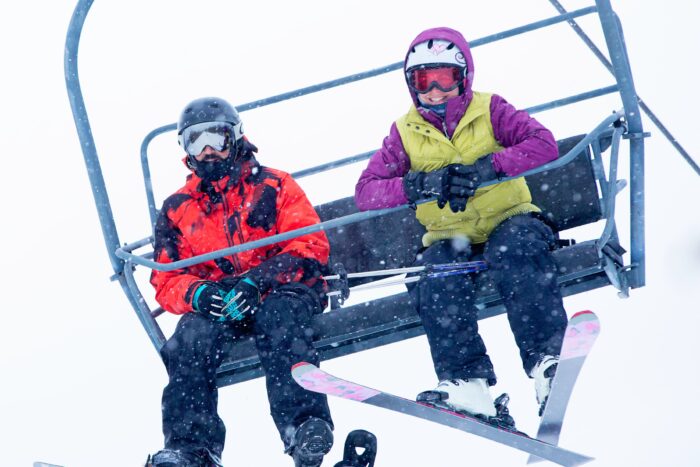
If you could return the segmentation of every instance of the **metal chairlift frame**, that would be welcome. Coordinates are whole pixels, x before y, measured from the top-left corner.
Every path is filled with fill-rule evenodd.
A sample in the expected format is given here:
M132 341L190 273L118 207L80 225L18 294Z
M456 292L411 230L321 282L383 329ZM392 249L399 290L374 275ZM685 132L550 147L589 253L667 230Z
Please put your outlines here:
M599 16L611 62L606 63L615 80L615 84L532 107L526 110L534 113L612 93L619 93L624 108L608 116L589 133L579 138L570 150L556 161L528 172L523 176L534 176L565 166L590 147L593 154L591 163L601 192L600 211L606 222L601 239L596 243L599 256L608 258L598 269L605 269L605 275L587 283L575 281L581 278L574 275L564 291L565 295L577 293L612 284L626 295L629 288L643 287L645 283L644 194L644 136L638 98L635 90L620 23L608 0L595 0L595 5L567 13L556 0L549 0L560 11L560 15L471 41L471 46L476 47L527 32L563 22L569 22L580 36L587 38L573 20L584 15L595 14ZM156 319L164 310L158 308L151 310L141 293L134 277L134 269L138 266L164 271L176 269L321 230L329 232L339 227L397 213L408 206L364 212L356 212L327 220L312 226L168 264L155 263L152 259L152 251L140 254L133 252L153 244L152 235L123 246L119 239L81 91L78 73L78 47L83 24L94 0L78 0L67 34L64 65L67 89L108 253L114 272L112 279L119 282L155 348L159 351L166 339ZM346 345L339 345L332 335L324 340L323 332L316 345L322 352L322 359L332 358L422 334L422 329L416 317L398 318L392 322L385 323L380 332L364 333L359 324L344 337ZM630 152L631 210L630 233L630 264L614 263L601 251L611 240L618 241L614 218L616 195L626 184L617 178L617 161L621 138L629 139ZM241 105L236 108L242 112L401 69L402 61L384 67L326 82ZM252 343L248 342L247 347L220 368L218 381L220 386L250 379L262 375ZM157 215L148 161L148 146L157 135L175 130L175 123L154 129L146 136L141 146L141 160L150 218L153 226ZM299 178L368 159L376 151L369 151L291 174ZM480 318L496 315L504 311L503 307L492 297L482 301ZM603 165L601 143L606 137L612 146L607 177ZM606 59L588 38L587 44L605 64ZM400 302L406 297L387 297L381 300ZM692 166L692 161L678 144L677 147ZM326 328L340 325L329 319ZM337 309L323 315L337 315ZM664 135L672 138L664 127ZM654 115L654 122L662 126Z

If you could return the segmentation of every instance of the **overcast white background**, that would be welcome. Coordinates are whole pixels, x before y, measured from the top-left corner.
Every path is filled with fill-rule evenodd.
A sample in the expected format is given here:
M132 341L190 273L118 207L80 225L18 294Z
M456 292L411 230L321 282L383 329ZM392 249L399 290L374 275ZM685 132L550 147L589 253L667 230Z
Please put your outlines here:
M40 460L66 466L136 466L161 447L160 396L167 379L161 362L111 272L63 80L63 51L73 0L3 1L1 28L0 138L3 154L0 302L4 316L0 328L0 466L19 467ZM132 242L150 234L138 152L141 140L152 128L174 122L186 101L205 95L220 95L238 104L400 61L414 35L428 27L450 25L473 39L556 14L547 0L468 2L461 1L247 2L160 0L95 1L84 28L79 61L84 95L122 242ZM594 309L602 320L602 333L575 389L561 439L562 446L596 457L595 466L698 466L697 422L700 281L700 180L645 116L646 129L654 135L646 143L647 286L621 301L611 287L566 299L567 311ZM264 164L292 171L376 148L394 119L407 110L410 101L400 72L243 114L247 135L260 147L259 158ZM614 1L623 24L638 93L699 161L697 58L699 7L697 1ZM611 84L612 78L567 26L562 25L475 49L476 90L497 92L520 108ZM522 452L414 418L334 398L330 401L336 426L336 444L324 465L333 465L340 459L345 435L354 428L366 428L379 436L378 466L519 466L527 459ZM262 379L222 389L219 409L229 428L223 462L228 466L290 466L270 417ZM324 363L330 372L410 398L436 383L426 342L423 337ZM502 316L482 322L481 329L500 378L492 393L510 392L512 411L520 429L534 434L537 424L533 385L522 371L507 321ZM615 98L601 98L581 106L537 115L560 138L588 131L620 104ZM173 132L155 140L151 162L159 204L186 176ZM314 204L350 195L363 164L301 181ZM627 189L618 204L621 235L628 235ZM603 45L596 16L580 20L599 45ZM565 1L570 11L593 2ZM176 319L164 317L163 328L171 330ZM600 230L599 226L578 238L584 240ZM619 176L628 178L626 162Z

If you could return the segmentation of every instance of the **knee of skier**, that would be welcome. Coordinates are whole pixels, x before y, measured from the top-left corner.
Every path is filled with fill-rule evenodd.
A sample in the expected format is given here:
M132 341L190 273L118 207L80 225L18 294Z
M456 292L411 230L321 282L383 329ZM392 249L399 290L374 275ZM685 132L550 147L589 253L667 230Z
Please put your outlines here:
M425 300L435 301L448 296L455 296L459 297L469 294L469 290L465 290L464 287L472 287L470 283L466 285L464 276L449 276L440 278L434 278L406 284L409 293L415 301L425 302ZM449 239L436 242L419 252L414 263L417 267L437 264L445 264L470 261L471 247L466 239ZM421 273L411 273L406 277L413 277Z
M255 330L260 334L269 334L283 328L304 326L308 325L314 312L320 309L318 298L311 296L311 293L296 287L287 287L283 286L268 295L254 315Z
M469 261L471 253L471 247L467 239L461 238L441 240L434 243L420 251L417 255L415 265L439 264L443 263L462 262Z
M556 240L552 231L544 222L531 216L519 215L504 221L491 235L484 253L486 260L496 267L500 265L508 266L512 263L516 264L521 261L530 261L534 260L538 263L540 258L545 258L549 256L550 252L556 244Z
M169 338L161 349L160 354L167 367L169 362L178 362L184 359L192 359L196 360L201 356L203 360L209 353L214 344L216 336L212 329L214 322L205 317L194 313L188 313L181 318L173 335Z

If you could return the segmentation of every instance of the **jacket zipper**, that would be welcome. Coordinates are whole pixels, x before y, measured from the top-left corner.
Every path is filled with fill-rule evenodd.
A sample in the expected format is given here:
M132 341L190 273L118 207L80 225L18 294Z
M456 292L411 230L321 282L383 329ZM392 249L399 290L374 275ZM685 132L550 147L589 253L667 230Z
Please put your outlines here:
M236 227L236 233L238 234L239 244L242 244L246 242L243 234L243 230L241 226L241 214L240 214L243 209L245 202L245 187L242 181L239 184L239 188L238 193L240 200L239 206L237 211L233 213ZM238 267L239 271L243 270L239 263Z
M230 230L228 225L229 211L227 199L226 192L222 192L223 218L222 222L225 234L226 234L227 242L229 246L234 246L233 234ZM238 259L236 255L232 255L228 257L230 258L236 274L240 274L241 268ZM239 223L236 217L236 227L240 229Z

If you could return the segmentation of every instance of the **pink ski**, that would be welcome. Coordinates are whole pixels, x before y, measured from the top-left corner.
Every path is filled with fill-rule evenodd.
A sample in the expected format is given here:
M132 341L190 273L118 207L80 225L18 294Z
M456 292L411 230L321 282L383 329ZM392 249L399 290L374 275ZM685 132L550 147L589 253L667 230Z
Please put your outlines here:
M490 424L478 419L396 396L338 378L309 363L301 362L292 367L292 375L296 382L308 390L331 395L380 407L425 419L489 439L564 466L576 466L584 464L592 460L591 458L530 437L524 434Z
M571 394L580 371L600 331L600 324L596 315L591 311L582 311L573 315L569 321L563 342L557 369L549 396L542 416L536 438L553 445L557 445ZM544 460L533 455L528 460L528 464Z

